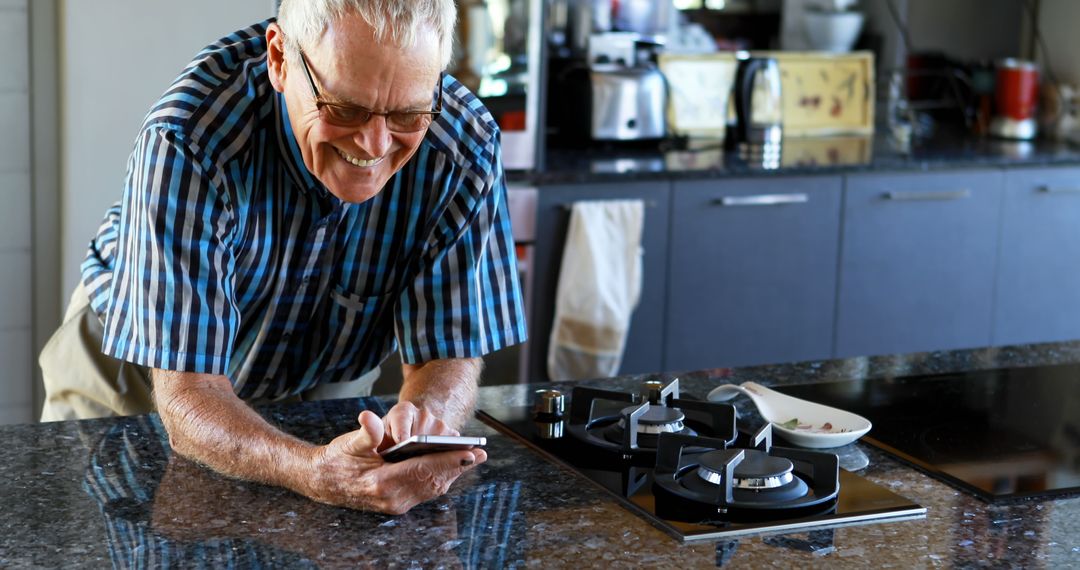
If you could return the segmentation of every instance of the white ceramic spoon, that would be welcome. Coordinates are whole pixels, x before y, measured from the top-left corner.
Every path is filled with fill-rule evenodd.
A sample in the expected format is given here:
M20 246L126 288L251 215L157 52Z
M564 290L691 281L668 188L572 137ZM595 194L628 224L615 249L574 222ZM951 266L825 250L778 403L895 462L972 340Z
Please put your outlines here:
M871 430L871 422L861 416L846 411L812 402L777 392L753 382L746 382L740 385L728 384L721 385L712 390L706 398L710 401L721 401L728 400L741 393L749 397L757 407L762 417L786 440L798 446L810 448L827 448L843 446L856 440Z

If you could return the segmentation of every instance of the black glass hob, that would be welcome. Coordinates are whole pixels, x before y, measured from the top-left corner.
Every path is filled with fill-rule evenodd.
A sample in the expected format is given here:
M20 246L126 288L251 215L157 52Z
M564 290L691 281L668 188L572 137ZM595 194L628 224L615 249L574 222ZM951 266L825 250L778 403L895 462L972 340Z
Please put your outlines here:
M637 393L622 392L575 386L572 391L538 390L527 406L479 410L480 419L523 441L584 476L615 496L628 508L682 541L724 538L773 530L814 529L856 523L924 517L926 509L839 466L836 454L774 445L769 424L751 431L737 425L735 407L726 403L707 402L679 391L678 379L665 384L658 381L645 382Z
M850 411L868 418L874 426L862 440L902 459L940 479L991 503L1021 498L1080 494L1080 364L1069 364L811 384L775 387L783 393Z

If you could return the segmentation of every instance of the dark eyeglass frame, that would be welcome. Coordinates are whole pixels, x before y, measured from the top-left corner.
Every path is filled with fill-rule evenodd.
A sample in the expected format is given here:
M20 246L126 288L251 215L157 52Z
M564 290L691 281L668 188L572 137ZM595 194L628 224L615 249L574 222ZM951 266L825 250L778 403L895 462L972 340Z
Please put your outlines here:
M391 132L408 133L415 133L425 129L441 114L443 98L442 73L438 82L438 92L435 108L430 111L400 111L378 112L359 105L329 102L322 99L303 51L299 49L300 60L312 91L316 106L322 119L333 125L345 127L357 127L365 125L374 116L383 116L387 127ZM325 108L340 109L347 112L355 113L356 119L347 121L334 118L333 112L327 112ZM421 121L421 125L416 128L402 128L402 125L407 125L415 118L424 116L429 117L427 121ZM407 119L399 122L394 117Z

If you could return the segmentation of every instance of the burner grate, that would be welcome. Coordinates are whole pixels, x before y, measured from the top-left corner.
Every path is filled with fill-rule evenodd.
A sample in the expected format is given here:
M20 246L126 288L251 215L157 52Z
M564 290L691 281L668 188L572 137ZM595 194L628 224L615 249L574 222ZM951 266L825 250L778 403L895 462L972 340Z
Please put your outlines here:
M618 459L632 459L650 467L654 464L659 435L668 434L690 436L703 435L733 443L737 436L735 408L729 404L680 398L677 378L662 388L658 388L655 381L647 383L642 394L575 387L571 397L571 410L568 432L581 442L610 452Z
M664 434L660 436L654 476L657 510L673 513L684 520L701 520L722 516L729 519L759 519L765 517L791 517L813 512L822 512L833 508L839 491L839 463L835 454L771 446L771 425L766 425L751 439L753 447L746 449L730 448L723 441ZM702 447L712 447L704 452L696 451Z

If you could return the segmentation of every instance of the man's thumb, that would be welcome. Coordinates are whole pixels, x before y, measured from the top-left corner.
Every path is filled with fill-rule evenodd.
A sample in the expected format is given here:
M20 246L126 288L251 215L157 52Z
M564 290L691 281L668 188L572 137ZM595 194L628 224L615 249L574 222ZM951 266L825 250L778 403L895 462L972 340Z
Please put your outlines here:
M359 429L342 436L343 441L343 451L347 454L355 456L370 456L383 439L384 426L382 421L377 415L370 411L362 411L358 418Z

